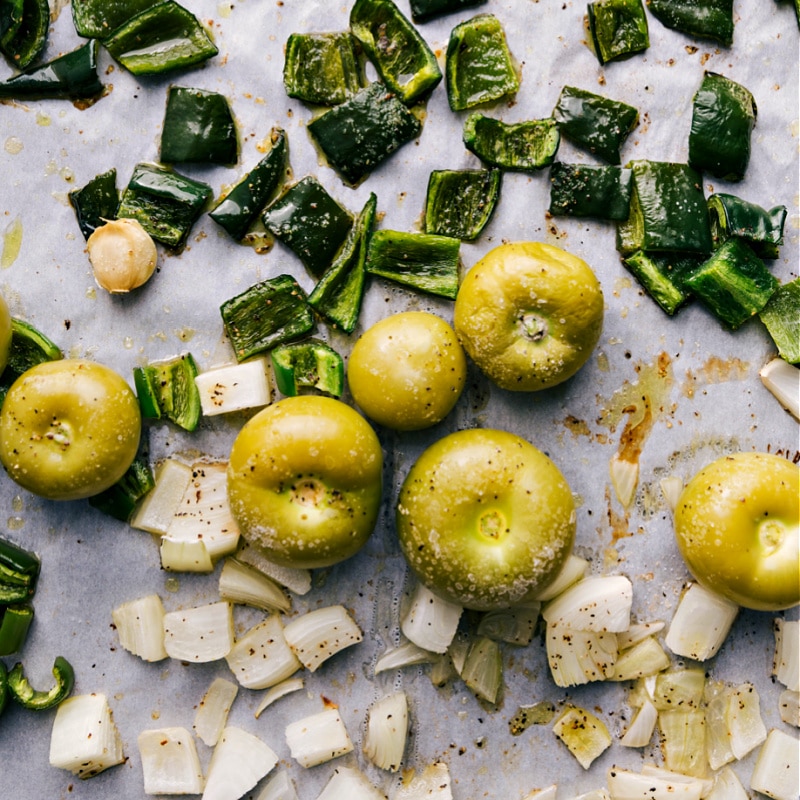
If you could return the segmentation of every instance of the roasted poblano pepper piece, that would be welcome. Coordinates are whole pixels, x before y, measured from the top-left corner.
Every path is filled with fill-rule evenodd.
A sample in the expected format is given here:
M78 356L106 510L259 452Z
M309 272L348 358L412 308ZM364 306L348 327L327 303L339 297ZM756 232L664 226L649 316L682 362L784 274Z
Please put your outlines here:
M165 0L147 8L130 18L103 40L104 45L114 59L135 75L163 74L176 69L183 69L204 62L218 53L218 49L197 17L173 0Z
M103 40L132 17L156 4L160 0L71 0L73 22L78 35L83 37Z
M0 0L0 42L7 35L12 35L16 28L21 24L23 11L23 0Z
M460 240L456 238L431 234L410 233L391 230L377 230L372 235L369 243L366 265L367 272L393 281L425 293L455 299L458 290L460 257Z
M225 96L216 92L172 85L169 89L160 143L160 160L165 163L193 162L229 165L236 163L238 156L238 140L235 122L228 102Z
M264 211L263 220L265 227L300 258L314 276L320 276L327 269L352 226L352 218L348 211L339 204L313 176L306 176L292 186Z
M613 60L622 59L645 50L649 47L649 31L645 11L641 0L597 0L588 4L588 25L592 47L601 65Z
M423 22L445 14L485 4L487 0L410 0L410 5L412 20L416 22Z
M631 131L635 128L639 120L638 110L634 107L579 88L564 86L552 114L562 135L573 143L613 165L620 165L620 150Z
M192 431L196 429L201 413L200 395L194 380L198 373L198 367L191 353L184 353L179 356L134 368L134 382L143 418L166 418L185 430Z
M421 123L392 92L380 83L376 82L365 88L343 103L318 117L308 124L308 129L331 165L349 183L356 184L400 147L418 136L422 128Z
M413 25L402 13L392 0L356 0L350 12L350 29L375 67L382 81L405 103L410 103L431 91L441 81L442 75L434 53Z
M86 240L93 233L96 228L102 226L106 221L115 219L119 202L119 194L116 183L116 169L112 168L94 177L85 186L69 192L68 197L76 215L81 232Z
M50 10L48 0L22 0L21 3L13 3L12 24L8 26L0 39L0 50L13 65L22 70L27 69L43 52L46 46L50 21Z
M743 86L720 74L706 72L700 86L693 99L692 121L689 137L689 165L700 171L707 171L721 179L735 181L742 179L748 165L751 151L751 134L756 122L757 108L753 95Z
M271 148L260 162L235 185L217 204L209 214L212 219L229 233L236 241L241 241L269 201L283 183L287 172L288 150L286 133L281 128L274 128L271 133Z
M779 286L759 314L761 320L764 324L778 349L780 356L789 363L796 364L800 363L800 277L788 283Z
M647 293L668 315L673 316L693 295L686 284L686 279L699 264L703 263L703 257L681 254L650 254L643 251L638 251L623 259L623 263L639 282Z
M7 669L2 661L0 661L0 716L1 716L6 706L9 697L8 686L8 678Z
M53 98L58 99L86 99L93 98L101 94L104 87L97 74L97 42L90 41L74 50L43 64L21 73L0 84L0 98L31 99Z
M549 211L552 215L559 216L591 217L596 219L623 220L628 219L631 191L631 171L614 166L593 166L556 162L550 168L550 181L551 185Z
M8 390L15 380L29 369L40 363L57 360L63 357L62 350L47 337L31 325L17 318L11 318L11 344L7 364L0 377L0 405L5 397Z
M629 217L617 225L617 249L625 255L638 250L649 252L682 252L708 254L712 248L710 226L700 175L688 165L682 163L636 160L627 164L632 171L632 187Z
M447 236L469 241L476 239L490 220L499 198L502 172L498 169L478 170L435 170L431 172L428 182L425 213L425 229L427 233Z
M154 474L146 460L137 456L122 477L112 486L100 493L91 497L88 501L91 506L116 519L127 522L131 517L137 505L155 486Z
M481 14L459 24L451 31L446 54L446 86L449 105L453 111L461 111L514 94L518 91L520 85L503 28L497 17L491 14Z
M135 168L127 187L123 190L117 214L119 218L132 218L137 220L153 238L170 247L178 247L183 244L191 228L199 216L212 193L211 188L206 184L154 164L140 163Z
M283 73L283 81L287 95L310 104L326 106L338 105L359 91L363 87L362 74L352 36L348 31L327 33L293 33L288 37Z
M40 561L35 554L20 547L7 540L0 539L0 605L25 602L34 594L40 569Z
M344 363L341 355L326 343L316 338L305 341L285 344L271 350L271 360L278 390L285 396L296 396L301 388L313 388L336 397L341 397L344 381Z
M34 612L33 607L27 604L21 605L10 605L4 608L0 608L0 656L7 656L21 651L27 637L30 626L33 620Z
M778 258L779 248L783 243L783 234L787 211L785 205L777 206L767 211L761 207L730 194L718 193L710 195L707 202L713 240L716 247L730 237L744 238L760 258Z
M33 710L46 710L54 707L68 697L74 687L74 670L70 664L65 658L57 656L52 671L55 681L53 687L48 690L37 690L33 688L24 673L24 669L22 663L17 663L8 674L8 689L11 697L24 707Z
M741 240L733 238L726 241L703 263L686 278L686 285L712 312L716 317L732 330L739 328L743 323L763 309L778 287L779 283L748 245Z
M239 295L225 302L220 308L224 326L238 361L263 353L279 345L303 337L314 330L313 312L307 302L306 294L294 278L288 275L280 275L254 285Z
M331 324L336 328L346 333L352 333L357 324L363 297L366 275L365 267L368 241L373 229L376 213L377 199L375 194L371 193L361 212L357 216L345 240L329 268L324 273L308 298L308 304Z
M531 171L540 169L552 163L560 143L560 134L555 121L551 118L540 119L511 124L475 112L464 121L463 138L465 146L486 164L508 170Z
M647 0L647 8L665 27L696 37L715 40L725 45L732 44L734 31L733 0Z

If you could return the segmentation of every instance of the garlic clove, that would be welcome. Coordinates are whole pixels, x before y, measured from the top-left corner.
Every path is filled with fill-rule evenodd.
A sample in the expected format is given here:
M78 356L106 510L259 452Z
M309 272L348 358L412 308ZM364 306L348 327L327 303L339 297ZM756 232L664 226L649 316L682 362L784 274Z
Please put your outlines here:
M95 280L100 287L112 293L125 293L141 286L150 278L155 270L157 261L157 251L154 241L137 220L124 218L110 221L95 229L87 241L88 255L93 268Z

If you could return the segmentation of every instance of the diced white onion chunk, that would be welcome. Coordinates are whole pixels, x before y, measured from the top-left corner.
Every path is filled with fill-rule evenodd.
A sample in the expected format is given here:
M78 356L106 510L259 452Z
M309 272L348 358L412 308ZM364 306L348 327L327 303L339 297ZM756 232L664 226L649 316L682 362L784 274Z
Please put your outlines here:
M213 661L224 657L230 652L234 639L232 608L227 602L216 602L192 608L166 613L164 617L164 644L168 655L173 658L198 663Z
M168 657L164 645L164 633L163 620L165 613L163 603L158 595L151 594L122 604L112 610L112 619L118 634L121 646L129 652L148 662L156 662Z
M759 752L753 771L750 785L752 789L766 795L774 800L797 800L800 781L800 751L796 738L779 729L771 729Z
M271 395L266 362L265 358L257 358L238 364L222 366L205 371L195 377L195 383L199 393L202 413L206 416L213 416L268 405L271 399Z
M313 672L325 661L344 649L360 642L363 637L361 629L343 606L334 605L313 610L294 618L284 629L285 640L296 656L306 669Z
M227 726L222 733L210 759L203 800L238 800L253 787L274 768L278 761L278 757L270 747L256 736L238 727Z
M337 708L328 708L322 711L291 723L286 727L285 737L292 756L302 767L311 768L353 751L353 744Z
M150 795L160 794L165 795L199 794L203 791L204 781L200 764L194 741L188 730L182 727L171 727L167 728L146 730L139 733L137 741L144 778L144 793Z
M544 606L542 616L547 622L569 628L599 632L615 632L627 630L630 625L630 616L632 601L632 584L626 576L591 576L576 583Z
M423 649L436 653L444 653L455 635L463 609L460 605L441 598L421 583L417 583L412 593L408 609L401 619L401 630L408 639Z
M369 710L364 747L365 755L379 768L396 773L400 767L404 754L408 732L408 706L406 694L400 691L386 696L375 702Z
M739 607L727 599L708 591L698 583L692 583L682 595L665 638L665 644L676 655L699 661L704 661L714 656L724 642L739 611Z
M238 693L238 685L221 677L217 677L213 680L198 706L195 715L193 727L196 734L207 746L212 747L216 745L222 732L226 725L229 712Z

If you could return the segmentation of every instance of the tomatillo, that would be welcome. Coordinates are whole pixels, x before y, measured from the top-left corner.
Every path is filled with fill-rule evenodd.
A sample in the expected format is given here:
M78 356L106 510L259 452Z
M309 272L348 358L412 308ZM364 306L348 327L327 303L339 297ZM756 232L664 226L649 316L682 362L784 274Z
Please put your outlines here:
M684 488L675 511L674 526L678 547L690 571L699 583L743 607L759 610L775 611L800 605L800 468L784 458L771 454L748 452L721 457L697 473Z
M228 466L228 497L232 513L245 539L264 549L272 560L281 565L303 568L330 566L353 555L363 546L374 529L381 501L383 460L380 444L371 426L357 411L341 401L317 395L302 395L283 399L263 409L245 424L233 443Z
M594 273L585 261L557 247L538 242L520 242L500 245L489 252L467 272L456 297L454 313L454 326L460 342L479 369L501 388L513 391L536 391L557 385L572 377L589 358L599 339L602 330L604 307L602 288Z
M11 385L0 412L0 461L12 479L27 490L46 498L56 500L72 500L90 497L110 487L123 476L137 453L141 431L141 415L137 399L127 382L111 368L85 359L62 359L38 364L25 372Z
M490 429L470 429L450 434L430 446L412 466L401 488L396 511L396 523L401 549L417 578L433 592L467 608L479 610L501 609L533 597L555 579L572 549L576 528L576 513L573 495L563 474L547 456L524 439L509 432Z

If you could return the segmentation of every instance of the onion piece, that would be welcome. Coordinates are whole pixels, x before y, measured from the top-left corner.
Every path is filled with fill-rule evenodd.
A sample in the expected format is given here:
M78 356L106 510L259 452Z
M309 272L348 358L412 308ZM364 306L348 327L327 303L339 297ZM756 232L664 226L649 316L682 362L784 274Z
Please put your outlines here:
M226 725L229 712L238 693L238 686L232 682L218 676L213 680L198 706L195 715L193 728L197 737L208 746L213 747L218 743L220 736Z
M630 461L621 457L619 453L615 453L610 460L609 469L612 485L620 505L625 509L629 509L634 499L639 477L639 466L638 461Z
M349 767L337 767L316 800L385 800L385 795L372 785L367 778L360 770Z
M750 787L754 790L776 800L797 800L800 781L800 757L796 738L778 729L771 729L758 754L751 778Z
M299 800L293 781L286 770L278 770L272 775L256 798L256 800Z
M557 800L557 785L554 784L548 787L540 789L535 789L528 793L522 800Z
M622 746L631 747L645 747L650 743L657 722L658 712L655 706L649 700L645 700L639 708L630 725L625 733L619 742Z
M124 763L125 759L120 736L112 717L112 713L105 694L72 695L59 704L52 726L49 754L50 766L67 770L82 779L88 779L113 766Z
M256 736L238 727L227 726L222 733L209 762L205 791L202 796L202 800L238 800L272 770L278 762L278 757L270 747Z
M164 571L190 573L202 573L207 574L213 571L214 567L210 554L203 540L187 541L172 538L168 533L160 539L160 554L161 566Z
M282 621L277 614L273 614L251 628L233 644L226 656L226 662L240 684L249 689L265 689L278 684L290 677L301 668L301 664L286 639Z
M607 783L610 795L613 800L688 800L700 800L703 796L705 783L699 779L693 780L676 780L674 776L670 776L666 773L662 776L634 772L630 770L613 767L608 770L607 777Z
M481 616L476 631L478 635L515 645L524 646L529 645L532 639L542 604L538 600L519 604L511 608L486 612Z
M240 536L238 526L231 513L227 497L227 464L197 462L192 467L192 477L184 492L177 510L165 533L171 540L192 542L200 540L204 543L213 562L236 551Z
M730 697L728 712L728 719L731 748L736 759L741 759L765 741L767 733L760 711L760 698L754 685L748 682L735 687Z
M772 672L779 682L792 691L800 691L800 621L791 621L776 617L773 622L773 627L775 639L775 649Z
M291 601L282 589L271 579L253 567L234 558L230 557L225 559L219 576L219 594L221 599L235 604L246 605L267 611L289 611L291 607Z
M556 597L579 580L583 579L588 569L589 563L587 560L573 554L570 554L555 579L544 589L536 594L536 599L542 602L549 601Z
M363 635L361 629L343 606L334 605L313 610L297 617L287 624L283 632L286 642L305 668L313 672L325 661L342 650L362 641Z
M417 583L412 593L409 607L401 620L401 630L408 639L420 647L434 653L444 653L454 638L463 609L460 605L441 598L421 583Z
M716 774L713 781L713 785L710 793L704 796L704 800L748 800L748 795L739 779L730 767L724 767L721 771Z
M264 710L278 700L287 695L303 688L304 682L302 678L298 677L294 678L288 678L273 686L266 692L261 702L255 712L255 717L258 718Z
M654 622L632 624L628 629L617 633L617 640L620 651L626 650L650 636L654 636L662 631L666 626L663 621L652 621Z
M375 676L385 671L423 664L432 663L438 658L438 654L433 653L418 646L412 642L407 641L387 651L375 662L374 671Z
M167 654L172 658L198 663L207 662L223 658L229 653L234 642L232 607L228 602L216 602L184 610L169 612L164 615L164 644Z
M471 642L462 668L459 675L468 688L478 697L491 704L495 704L501 687L503 674L501 653L498 643L488 637L476 636Z
M608 792L603 787L577 796L572 800L612 800L612 799Z
M790 412L794 418L800 420L800 369L792 365L777 356L769 362L761 369L759 374L763 384L767 388L786 410Z
M152 594L122 604L111 611L112 619L117 631L121 645L124 649L148 662L155 662L167 658L167 653L164 647L164 632L163 621L165 613L163 603L158 595Z
M170 795L199 794L203 791L204 781L199 759L194 742L189 732L182 726L142 731L138 736L137 741L144 778L144 792L149 795L158 794Z
M614 666L618 655L616 634L581 631L549 623L546 633L546 646L548 663L553 681L560 687L568 687L606 679L613 675Z
M656 678L652 696L654 704L658 710L666 710L683 707L700 708L703 700L706 683L706 676L703 668L693 667L674 669L659 674Z
M613 667L609 679L615 681L631 680L656 674L668 668L670 664L670 658L659 643L654 637L647 637L626 650L620 652ZM617 634L618 643L621 634Z
M271 400L271 391L266 358L260 357L242 363L222 366L205 371L197 375L194 380L199 393L202 412L204 416L213 416L268 405Z
M154 486L138 505L130 521L131 527L159 535L166 533L177 512L184 494L192 479L192 471L191 467L174 459L166 459L156 469Z
M780 717L782 721L795 727L800 727L800 692L785 689L779 696L779 707Z
M381 769L395 772L399 770L404 754L408 733L408 705L406 693L399 691L382 698L374 703L369 710L365 739L363 749L370 761Z
M436 761L426 766L421 773L415 774L400 784L391 796L391 800L452 800L451 779L449 769L446 763L442 761Z
M699 661L704 661L714 656L723 644L738 613L740 607L725 598L709 591L697 583L691 583L682 595L665 638L665 645L676 655Z
M705 714L701 709L682 708L659 711L658 726L661 738L661 744L666 769L688 776L699 778L707 773Z
M353 751L353 745L337 708L328 708L322 711L291 723L285 728L285 737L292 756L301 766L308 768L319 765Z
M677 507L680 495L684 487L684 480L679 476L669 476L660 480L660 485L661 491L669 508L673 512Z
M588 769L596 758L600 756L612 743L612 738L604 722L585 709L573 706L566 709L556 720L553 727L554 734L561 740L584 769Z
M585 578L573 585L543 607L542 616L547 622L574 629L601 632L615 632L627 630L630 625L630 616L632 601L632 584L626 576L596 576Z
M265 551L252 543L241 540L236 555L238 560L253 567L280 585L301 596L309 592L311 588L311 572L307 569L287 567L276 564L269 559Z

